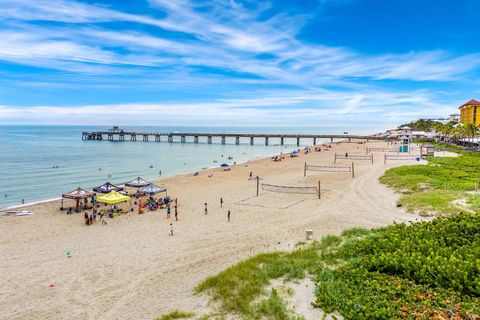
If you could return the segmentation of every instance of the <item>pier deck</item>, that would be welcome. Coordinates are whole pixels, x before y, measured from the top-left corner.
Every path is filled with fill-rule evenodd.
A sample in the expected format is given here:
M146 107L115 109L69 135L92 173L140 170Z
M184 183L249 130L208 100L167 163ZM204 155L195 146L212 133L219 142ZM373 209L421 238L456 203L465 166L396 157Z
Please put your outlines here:
M295 139L297 145L300 145L301 139L308 139L316 145L317 139L329 139L333 143L335 139L342 140L382 140L387 140L383 137L366 135L330 134L278 134L264 133L258 134L236 133L203 133L187 132L183 133L177 132L172 133L164 132L138 132L118 130L111 130L107 131L82 132L82 140L104 140L104 136L109 141L123 141L127 140L134 141L140 140L146 142L151 138L156 142L161 142L162 138L166 138L168 142L173 143L177 137L177 141L181 143L186 143L188 138L193 138L193 143L199 143L200 138L206 138L206 143L211 144L214 138L220 138L221 144L226 144L228 138L233 138L235 143L240 145L240 139L245 138L249 139L250 144L253 145L256 139L264 139L265 145L269 145L269 139L275 138L280 140L280 145L284 145L285 139Z

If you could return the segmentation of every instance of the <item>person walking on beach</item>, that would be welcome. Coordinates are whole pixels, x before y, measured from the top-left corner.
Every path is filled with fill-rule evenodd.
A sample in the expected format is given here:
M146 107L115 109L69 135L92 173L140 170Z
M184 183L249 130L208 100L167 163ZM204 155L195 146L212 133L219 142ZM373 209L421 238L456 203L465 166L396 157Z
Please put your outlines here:
M249 178L249 180L252 180L253 173L254 172L250 171Z
M174 234L174 230L173 225L174 224L170 223L169 234L169 236L173 236Z
M178 213L177 206L175 203L174 209L175 221L178 221Z
M229 209L227 212L227 219L229 223L230 221L231 213Z
M170 204L168 204L167 209L167 219L169 219L171 215L171 209Z
M223 199L221 196L220 201L220 205L222 209L223 206Z
M206 216L208 213L207 203L204 204L204 210Z

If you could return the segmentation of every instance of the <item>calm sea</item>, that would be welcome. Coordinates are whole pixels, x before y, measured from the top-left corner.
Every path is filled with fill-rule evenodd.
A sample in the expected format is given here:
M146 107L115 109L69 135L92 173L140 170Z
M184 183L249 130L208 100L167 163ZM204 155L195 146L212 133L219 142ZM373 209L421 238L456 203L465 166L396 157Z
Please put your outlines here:
M21 204L22 199L27 203L59 197L63 193L70 191L79 186L89 189L108 181L119 185L138 176L148 179L158 178L161 169L162 177L217 166L223 163L240 162L281 152L289 152L295 145L295 140L285 141L287 146L274 146L280 142L271 138L269 146L265 146L263 139L259 139L254 146L249 146L249 139L241 140L241 145L235 145L233 140L227 140L227 145L222 145L219 140L214 140L212 145L204 141L196 145L189 140L185 143L149 142L138 141L134 142L86 141L81 140L81 131L104 130L108 127L50 126L0 126L0 208ZM230 132L247 133L343 133L342 129L333 130L290 128L220 128L168 127L122 127L127 130L173 132L213 132L226 133ZM302 144L311 144L313 141L302 141ZM228 156L232 156L234 160L228 161Z

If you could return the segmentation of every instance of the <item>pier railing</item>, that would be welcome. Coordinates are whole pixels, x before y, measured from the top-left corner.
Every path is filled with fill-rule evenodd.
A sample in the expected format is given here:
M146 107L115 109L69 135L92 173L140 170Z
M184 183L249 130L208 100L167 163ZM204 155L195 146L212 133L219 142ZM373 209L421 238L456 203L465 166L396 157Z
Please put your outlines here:
M152 140L156 142L161 142L163 138L170 143L174 142L176 137L178 142L182 143L186 143L188 138L193 138L193 143L199 143L201 138L206 138L206 143L211 144L214 138L220 139L221 144L226 144L228 138L234 138L235 144L240 144L240 138L248 138L251 145L253 145L256 139L264 139L265 145L269 145L269 139L275 138L280 139L280 145L284 145L286 139L295 139L297 145L300 145L301 139L310 139L315 146L317 139L329 139L332 143L336 140L346 140L350 141L355 140L378 140L382 141L387 140L385 137L364 135L332 134L270 134L266 133L262 134L232 133L182 133L176 132L172 133L158 132L136 132L119 130L121 131L104 131L82 132L82 140L97 140L120 141L130 140L131 141L142 141L146 142Z

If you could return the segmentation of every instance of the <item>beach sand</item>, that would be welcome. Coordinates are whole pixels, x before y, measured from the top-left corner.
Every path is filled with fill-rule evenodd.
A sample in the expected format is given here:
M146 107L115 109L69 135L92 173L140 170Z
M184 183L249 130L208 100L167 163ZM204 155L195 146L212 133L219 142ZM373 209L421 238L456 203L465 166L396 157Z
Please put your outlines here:
M85 226L83 214L66 215L59 212L59 201L44 203L25 208L34 212L33 216L0 218L0 319L150 319L177 308L187 311L197 310L205 304L205 297L196 297L193 292L194 286L207 277L248 256L265 251L290 248L305 238L305 229L311 229L317 239L326 234L334 234L351 227L373 227L420 218L395 207L399 195L377 182L387 168L405 164L403 160L383 165L383 153L376 153L373 166L369 161L355 161L355 179L349 173L330 173L308 172L307 178L303 177L304 161L312 164L333 165L334 153L365 154L365 144L342 143L327 151L315 152L279 162L263 159L233 166L231 171L216 169L201 171L199 175L185 174L159 181L159 185L167 187L170 196L178 198L179 222L173 221L176 236L169 237L169 222L165 210L140 215L132 213L111 219L106 227L99 224ZM247 179L250 171L262 178L261 182L288 185L317 185L320 178L323 191L321 200L310 194L285 194L260 191L260 196L256 197L256 181ZM232 211L232 221L227 223L226 210ZM209 210L208 215L204 215L203 206L207 201ZM387 146L382 141L367 146ZM336 165L350 165L350 161L339 161ZM69 249L73 254L70 259L65 255ZM225 201L220 209L219 197Z

